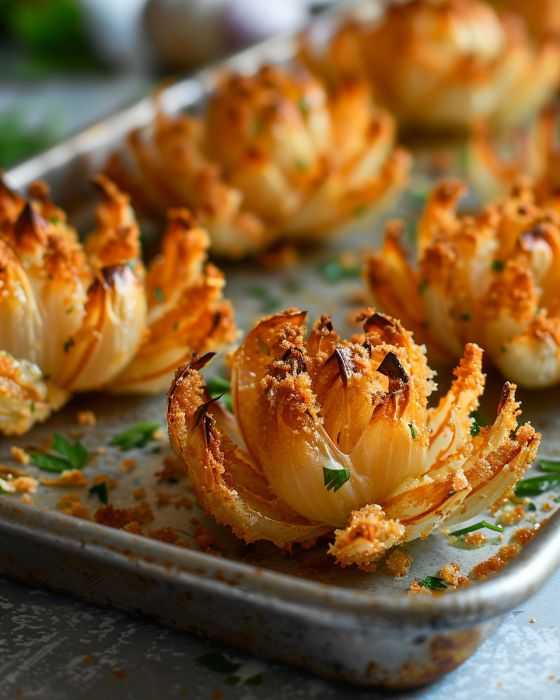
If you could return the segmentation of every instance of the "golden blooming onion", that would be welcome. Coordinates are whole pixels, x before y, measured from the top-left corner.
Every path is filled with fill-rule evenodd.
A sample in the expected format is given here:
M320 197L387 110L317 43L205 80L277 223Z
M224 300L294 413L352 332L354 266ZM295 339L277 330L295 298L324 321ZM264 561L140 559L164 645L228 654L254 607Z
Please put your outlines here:
M510 196L487 207L475 215L457 215L456 207L465 188L459 181L449 181L438 185L429 198L417 230L418 263L412 267L401 239L402 227L398 221L388 225L384 246L368 260L366 275L377 304L390 314L398 314L435 356L450 359L460 356L464 342L475 341L486 349L492 361L506 377L527 388L543 388L560 383L560 199L558 195L544 204L538 204L533 189L528 185L519 184L512 189Z
M517 427L519 409L513 384L506 383L494 423L473 437L471 413L476 408L485 383L481 365L482 351L475 345L467 345L450 390L434 408L428 408L428 397L435 386L423 350L398 321L368 309L363 315L363 332L348 340L341 339L326 315L316 322L306 339L306 311L292 308L259 321L233 356L232 371L233 416L209 395L201 370L211 356L195 358L178 371L169 393L168 422L171 442L186 466L201 506L245 541L267 540L284 549L294 543L306 543L335 530L330 552L342 566L355 564L367 568L394 545L427 535L444 524L470 519L509 491L535 456L540 437L529 424Z
M530 178L534 184L535 196L539 202L546 202L554 198L556 193L560 190L560 144L559 137L560 113L557 106L552 105L542 110L538 117L526 128L521 129L517 138L507 143L507 156L499 140L491 132L485 124L477 124L467 145L466 158L470 178L483 196L503 196L523 177Z
M68 225L64 212L50 201L46 187L39 182L32 186L27 201L4 185L0 185L0 433L20 434L61 406L74 392L102 389L118 392L165 392L176 368L193 352L215 348L234 338L233 314L229 303L221 299L224 280L219 270L205 263L208 238L204 231L194 226L186 210L171 210L160 256L153 260L146 274L140 255L139 230L126 196L102 175L95 181L103 199L97 210L97 227L82 246L74 229Z
M206 113L200 117L184 115L170 116L160 112L149 132L134 131L129 135L124 149L112 155L106 171L133 196L134 201L152 213L164 211L169 206L183 205L193 209L210 234L212 249L219 255L236 258L252 254L283 238L319 237L365 208L383 201L407 179L410 158L404 151L394 148L395 126L391 116L372 102L369 88L365 82L346 81L330 95L319 81L301 70L264 66L254 75L230 75L224 78L210 98Z
M325 46L314 46L312 40L303 38L301 56L314 72L335 83L346 75L360 75L371 79L377 98L403 123L411 127L464 129L482 117L499 125L512 124L535 112L553 93L560 79L560 46L556 40L533 42L521 17L508 13L500 13L481 0L414 0L390 6L380 19L369 22L348 21L342 24Z

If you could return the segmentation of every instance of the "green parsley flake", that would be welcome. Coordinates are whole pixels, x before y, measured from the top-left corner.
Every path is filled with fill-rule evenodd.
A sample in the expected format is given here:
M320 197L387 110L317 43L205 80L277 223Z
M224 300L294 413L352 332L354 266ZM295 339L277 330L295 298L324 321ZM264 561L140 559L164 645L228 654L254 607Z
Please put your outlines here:
M107 483L103 481L91 487L88 492L91 496L96 495L103 504L108 504L108 492Z
M560 473L556 474L551 473L545 476L527 478L518 482L515 488L515 495L521 497L536 496L546 492L560 487Z
M481 428L480 419L480 415L478 411L474 411L470 414L471 422L471 426L470 433L472 437L477 436L480 432Z
M434 576L426 576L424 579L418 580L418 584L423 587L432 590L441 591L447 589L448 585L442 578Z
M335 283L351 279L359 278L361 273L361 268L359 264L346 265L342 265L340 261L336 259L332 259L319 266L318 270L322 277L328 282Z
M419 284L418 287L418 291L420 295L423 295L427 290L429 286L429 282L425 279L422 279Z
M413 423L409 421L408 425L411 435L413 439L416 439L417 435L417 431Z
M68 470L80 470L85 467L89 458L89 452L85 446L79 441L72 442L59 433L55 433L53 437L52 444L49 452L39 452L35 451L30 453L31 460L33 464L42 470L54 473L61 473Z
M492 263L492 270L495 272L502 272L504 269L505 265L504 261L500 260L494 260Z
M111 446L119 447L121 451L125 451L136 448L144 448L150 441L154 440L154 435L160 428L160 423L147 421L137 423L126 430L113 436L110 442Z
M154 290L154 296L155 300L159 303L163 303L165 300L165 295L163 291L160 287L156 287Z
M491 523L485 520L482 520L477 523L472 525L455 531L450 533L451 536L456 537L461 537L467 534L483 529L488 529L497 532L502 533L504 530L503 526L496 524Z
M556 473L560 474L560 461L552 460L539 459L537 465L540 471L547 473Z
M223 398L226 408L232 413L233 407L231 393L231 384L226 378L218 376L209 378L206 383L206 386L211 398Z
M351 477L350 471L342 467L337 466L333 467L323 467L324 484L327 490L335 492L339 490Z

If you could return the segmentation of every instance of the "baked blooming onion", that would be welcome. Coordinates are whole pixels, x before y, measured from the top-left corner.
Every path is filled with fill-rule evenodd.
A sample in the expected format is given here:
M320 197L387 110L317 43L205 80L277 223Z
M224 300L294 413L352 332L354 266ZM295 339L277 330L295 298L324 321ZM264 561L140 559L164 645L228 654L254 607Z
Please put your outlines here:
M506 382L494 424L474 435L471 416L485 385L481 367L482 351L475 345L467 345L452 387L435 408L428 408L428 397L435 387L423 348L415 344L412 336L398 321L368 309L363 315L363 332L346 341L338 336L329 317L320 317L306 338L306 311L290 309L261 320L248 334L232 359L233 416L209 394L200 371L212 356L194 358L178 371L169 393L168 422L171 442L185 465L200 503L211 515L245 541L267 540L284 549L297 542L306 544L334 531L334 540L329 550L341 566L356 565L368 569L393 545L427 536L440 526L468 519L490 506L511 489L535 456L540 437L529 424L517 427L519 405L515 399L515 386Z
M457 215L457 203L466 188L459 181L447 181L436 187L428 200L417 230L418 263L415 267L409 262L402 240L402 226L398 221L388 224L384 246L368 260L366 275L376 303L386 312L398 315L414 332L419 341L426 343L435 358L450 359L460 356L464 342L478 342L506 377L525 387L538 389L560 384L560 199L558 194L546 204L539 204L533 188L522 183L513 187L509 196L474 215Z
M227 75L211 96L205 114L199 117L185 115L171 116L159 111L151 130L130 132L124 147L110 158L106 171L132 195L134 202L150 213L157 214L172 206L189 206L209 232L213 251L222 256L237 258L253 254L281 239L321 237L346 220L374 205L379 205L404 184L409 170L409 155L395 147L395 127L392 117L373 103L367 83L355 80L344 81L330 94L318 80L301 70L264 66L254 75Z
M101 197L95 230L82 246L62 211L50 201L46 187L39 182L31 186L28 200L0 185L0 433L21 434L63 404L74 392L106 389L116 392L165 392L175 370L191 353L218 347L234 338L233 314L229 302L222 300L223 275L211 265L205 266L208 236L194 225L186 210L171 210L160 256L155 257L146 273L140 255L139 230L127 197L102 175L95 181Z
M393 3L379 19L363 23L353 19L343 23L323 45L303 37L301 56L312 71L333 83L349 75L365 76L371 81L377 97L405 126L435 129L465 129L481 118L503 127L515 123L538 110L554 92L560 78L560 44L553 38L534 41L522 17L508 12L500 12L480 0L414 0L406 3Z
M557 39L560 35L560 5L557 0L492 0L492 3L502 10L510 10L524 17L527 22L530 29L535 36L540 38L553 36Z

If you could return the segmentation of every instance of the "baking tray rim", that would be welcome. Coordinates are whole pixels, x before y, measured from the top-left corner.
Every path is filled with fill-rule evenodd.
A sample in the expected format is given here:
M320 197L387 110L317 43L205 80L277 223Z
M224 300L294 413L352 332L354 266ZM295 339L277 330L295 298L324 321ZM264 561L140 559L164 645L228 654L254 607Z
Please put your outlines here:
M496 576L463 589L442 595L414 595L357 590L301 578L210 554L180 548L52 511L46 512L27 505L2 499L0 503L0 532L24 532L38 542L84 550L92 557L103 557L121 568L136 568L170 581L178 577L197 587L208 587L232 597L242 590L265 605L295 606L302 615L323 615L328 608L332 614L358 616L364 620L381 618L406 624L433 624L438 619L449 626L463 626L497 617L509 611L539 589L560 565L560 511L549 518L547 526ZM121 138L132 128L147 126L155 112L156 104L154 94L139 99L82 129L45 151L16 165L5 173L6 182L16 189L24 188L33 180L66 165L77 157L93 153L97 145ZM244 70L260 61L287 60L294 54L295 38L289 35L272 38L174 83L158 92L158 100L171 112L194 106L214 84L224 69ZM326 14L326 20L360 3L350 0ZM233 578L229 582L222 577L224 573ZM211 571L222 576L210 578Z
M176 583L178 579L200 588L210 588L232 597L250 594L264 605L276 604L282 607L297 608L301 615L323 617L326 610L340 617L357 617L362 621L383 619L405 625L442 625L460 627L498 617L516 607L539 589L560 564L560 510L553 515L535 538L524 547L519 555L495 576L455 591L437 595L410 595L406 591L389 593L349 589L339 585L310 580L203 552L185 549L53 511L46 512L29 505L2 499L0 506L0 532L18 531L29 534L37 542L84 551L91 557L102 557L106 563L112 559L117 567L136 570Z

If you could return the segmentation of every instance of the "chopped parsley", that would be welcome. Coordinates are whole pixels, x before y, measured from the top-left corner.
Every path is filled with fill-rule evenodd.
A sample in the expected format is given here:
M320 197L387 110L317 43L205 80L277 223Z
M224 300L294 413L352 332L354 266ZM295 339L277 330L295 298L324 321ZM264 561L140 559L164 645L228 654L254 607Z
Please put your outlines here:
M231 412L233 408L231 393L231 384L226 378L219 376L208 378L206 385L210 396L215 399L223 397L226 408Z
M465 322L466 322L470 321L472 317L470 313L466 312L462 312L458 317L458 320Z
M160 424L156 422L146 421L137 423L126 430L113 436L110 442L110 445L118 447L123 451L138 448L143 448L151 441L155 439L154 435L160 428Z
M298 100L298 108L301 114L304 118L307 117L310 111L310 106L308 102L305 97L303 97Z
M518 482L515 488L515 495L519 497L536 496L546 492L560 487L560 473L556 474L551 473L541 476L527 478Z
M409 421L408 425L412 438L412 439L416 439L417 435L417 431L413 423Z
M538 468L543 472L550 473L555 473L560 474L560 461L552 460L548 460L540 459L537 464Z
M427 576L419 581L418 579L418 584L423 587L432 590L440 591L448 588L448 584L441 578L436 576Z
M89 452L85 446L79 441L72 442L59 433L55 433L52 442L49 452L41 452L35 451L30 453L32 463L42 470L54 473L61 473L65 471L74 469L79 470L83 469L86 465L89 458Z
M485 520L482 520L472 525L455 531L450 533L451 536L456 537L461 537L467 534L483 529L488 529L497 532L502 533L504 530L503 526L496 524L491 523Z
M473 437L477 436L480 432L481 428L481 419L480 415L478 411L473 411L470 415L471 421L470 435Z
M423 295L427 290L429 286L429 282L425 279L422 279L419 284L418 287L418 291L420 295Z
M530 501L526 504L526 510L530 512L536 512L537 508L534 502Z
M327 490L335 492L339 490L351 477L350 471L340 466L323 467L324 484Z
M326 281L335 283L351 279L359 278L361 273L361 268L359 264L343 265L338 259L332 259L323 263L319 266L318 270L321 275Z
M165 300L165 295L163 291L160 287L156 287L153 292L155 300L160 303L163 303Z
M504 269L505 265L504 261L500 260L494 260L492 263L492 270L495 272L502 272Z
M108 492L107 483L103 481L91 487L88 491L91 496L96 495L103 504L108 504Z

